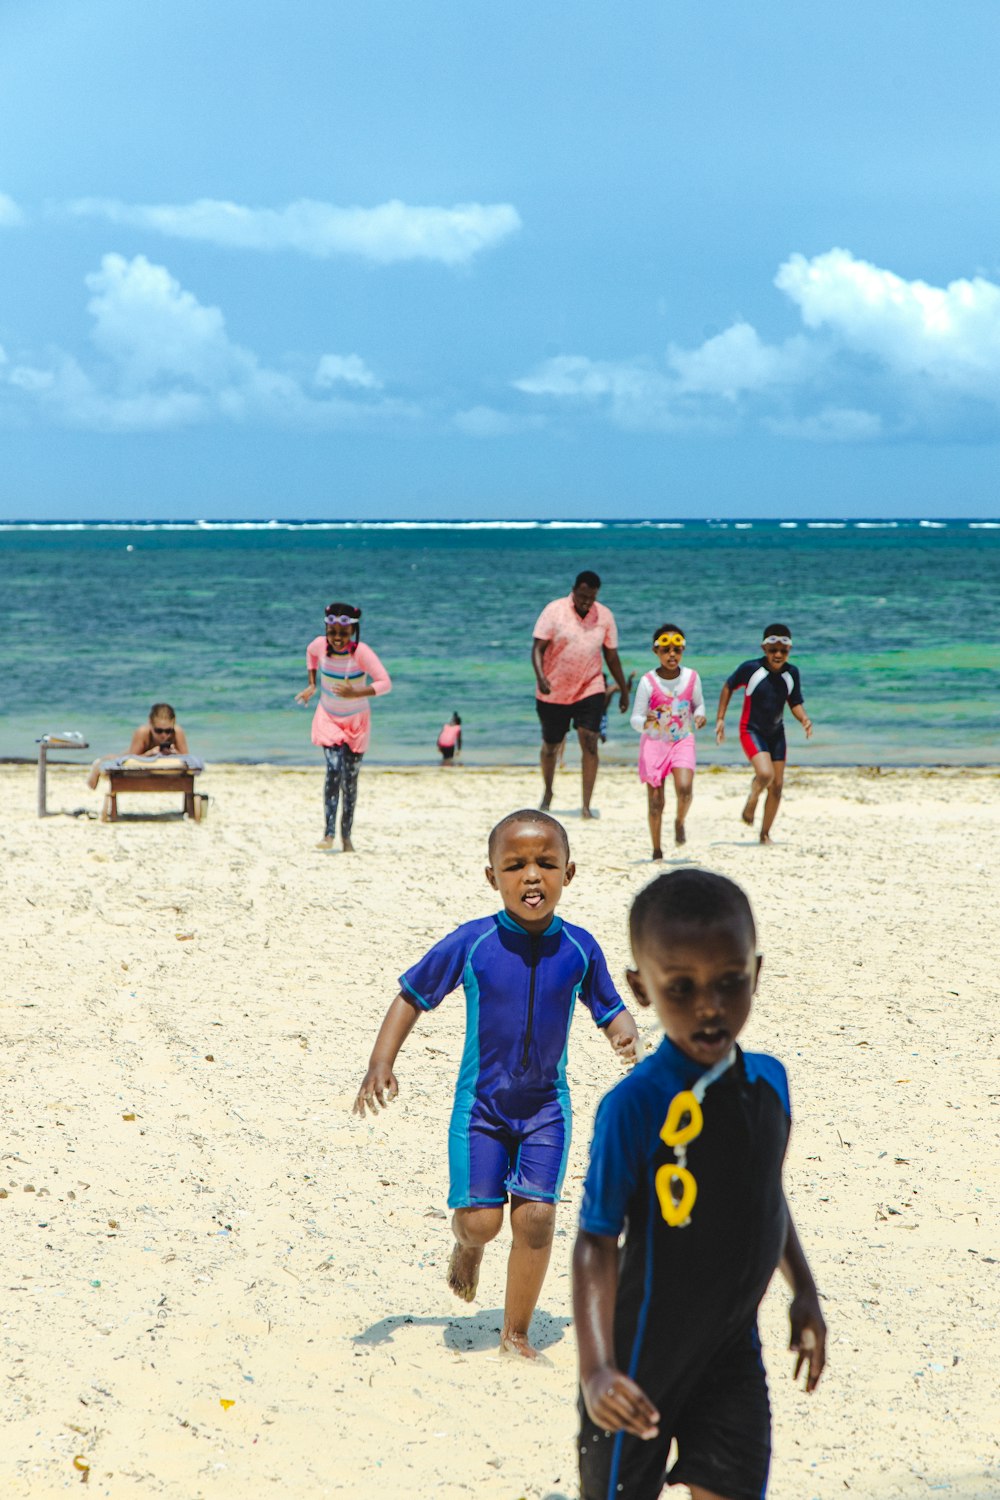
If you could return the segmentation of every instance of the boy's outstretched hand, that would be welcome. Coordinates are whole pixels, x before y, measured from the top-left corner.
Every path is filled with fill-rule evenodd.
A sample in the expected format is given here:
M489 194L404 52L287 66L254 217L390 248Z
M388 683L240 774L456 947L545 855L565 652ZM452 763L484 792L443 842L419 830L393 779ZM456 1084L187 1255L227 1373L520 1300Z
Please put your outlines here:
M826 1325L820 1308L818 1295L814 1289L801 1291L792 1301L789 1312L791 1328L790 1349L797 1356L792 1378L796 1380L802 1368L806 1365L806 1378L805 1387L808 1393L813 1391L817 1385L825 1365Z
M375 1115L395 1099L398 1093L398 1083L391 1068L384 1064L375 1064L370 1066L361 1085L352 1110L353 1113L364 1116L366 1107Z
M609 1431L623 1430L641 1439L652 1439L658 1435L659 1413L639 1386L620 1371L611 1366L605 1365L599 1367L582 1386L586 1408L595 1425Z
M619 1034L611 1037L611 1044L617 1058L627 1067L632 1067L638 1060L638 1038L627 1034Z

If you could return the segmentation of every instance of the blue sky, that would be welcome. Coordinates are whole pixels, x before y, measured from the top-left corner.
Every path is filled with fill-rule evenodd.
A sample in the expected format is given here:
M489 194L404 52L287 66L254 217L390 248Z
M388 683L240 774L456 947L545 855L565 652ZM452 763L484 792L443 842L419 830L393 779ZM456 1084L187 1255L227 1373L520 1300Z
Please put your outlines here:
M996 515L1000 425L999 34L995 0L895 0L813 7L796 0L602 4L548 0L529 4L271 1L6 0L0 11L0 508L3 518L300 516L305 517Z

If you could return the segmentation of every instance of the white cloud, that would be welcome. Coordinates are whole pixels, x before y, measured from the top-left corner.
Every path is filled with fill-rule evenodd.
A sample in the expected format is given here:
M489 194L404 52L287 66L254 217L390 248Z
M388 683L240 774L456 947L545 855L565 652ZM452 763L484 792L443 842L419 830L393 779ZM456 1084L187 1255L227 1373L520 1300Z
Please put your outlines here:
M805 340L795 338L782 346L770 346L763 342L753 327L745 322L738 322L692 351L671 346L668 352L668 363L677 377L680 391L691 394L714 395L734 402L742 394L796 381L802 373L808 358Z
M1000 287L981 277L953 281L944 288L902 278L837 248L811 259L795 253L780 267L774 282L800 313L802 330L780 343L769 343L744 319L690 350L671 344L660 359L592 360L582 355L557 355L513 383L521 393L594 410L618 426L645 430L730 429L737 424L758 424L777 436L822 442L869 442L882 437L1000 437Z
M539 415L512 414L486 405L478 405L455 413L453 418L454 426L465 436L480 439L485 439L513 435L528 429L537 429L544 425L544 419Z
M112 199L82 199L70 205L70 212L78 216L101 217L113 223L155 231L175 238L202 241L221 246L265 251L292 250L320 258L341 254L356 255L382 264L425 259L451 266L461 265L520 229L521 219L513 205L468 203L450 207L412 206L395 199L372 208L344 207L304 198L278 209L254 208L209 198L181 205L131 205Z
M352 354L347 356L327 354L320 359L314 378L314 383L323 389L341 383L363 389L375 390L381 388L382 383L359 356Z
M26 216L14 200L4 193L0 192L0 228L21 227L26 223Z
M319 430L409 425L419 414L413 405L375 395L380 385L358 356L324 356L317 370L327 372L319 386L345 382L352 394L313 396L294 375L262 365L256 354L230 339L221 310L201 303L164 268L139 255L130 260L111 253L85 282L91 294L87 307L93 319L92 340L100 358L89 368L64 352L0 364L0 387L6 412L22 417L33 412L59 424L104 430L160 430L213 421L256 422Z
M876 357L887 370L947 386L964 393L996 399L1000 376L1000 287L982 278L955 280L942 289L920 280L908 281L889 271L853 257L848 250L833 249L810 260L794 254L780 268L774 282L798 307L807 328L828 330L846 348Z
M883 424L880 415L860 409L825 407L816 413L800 418L769 418L765 425L778 436L817 442L855 442L872 441L883 435Z

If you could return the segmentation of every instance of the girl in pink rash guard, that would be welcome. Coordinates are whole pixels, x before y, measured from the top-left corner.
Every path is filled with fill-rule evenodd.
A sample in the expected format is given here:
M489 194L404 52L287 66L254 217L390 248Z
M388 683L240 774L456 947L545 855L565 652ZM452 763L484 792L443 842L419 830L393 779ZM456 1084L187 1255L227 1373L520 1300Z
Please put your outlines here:
M325 835L316 847L321 850L331 850L335 841L337 808L342 794L341 835L343 851L353 852L351 835L361 761L370 739L369 698L390 692L392 682L375 652L359 640L361 609L338 601L328 605L325 617L326 633L310 641L306 651L309 685L295 696L298 703L307 704L318 688L320 695L312 723L311 742L323 748L327 765L324 794L325 812Z

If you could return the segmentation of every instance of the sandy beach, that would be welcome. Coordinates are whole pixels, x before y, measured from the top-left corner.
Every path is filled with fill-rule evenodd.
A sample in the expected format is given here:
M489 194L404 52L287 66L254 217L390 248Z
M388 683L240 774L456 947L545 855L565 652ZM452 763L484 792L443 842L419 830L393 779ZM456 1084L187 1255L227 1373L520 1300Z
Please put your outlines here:
M111 827L71 812L100 807L78 768L49 771L49 819L37 820L33 768L0 767L5 815L0 831L4 1039L2 1408L4 1493L171 1497L328 1496L561 1500L575 1495L575 1364L567 1269L593 1112L619 1070L584 1012L576 1020L569 1059L576 1131L553 1258L533 1332L552 1364L538 1369L496 1354L506 1245L488 1248L478 1301L465 1307L447 1293L446 1129L465 1016L460 993L420 1023L399 1060L400 1100L373 1124L348 1113L397 973L454 925L495 908L483 876L486 831L501 814L538 799L538 775L520 771L362 771L353 856L318 854L322 771L211 766L200 782L212 801L205 825L148 815L167 799L121 799L125 820ZM792 771L772 848L761 849L738 819L748 776L724 771L698 777L685 856L739 879L753 898L766 965L745 1045L777 1053L790 1071L794 1120L786 1187L824 1297L831 1341L827 1374L813 1398L792 1386L784 1289L776 1281L761 1311L776 1430L771 1500L948 1495L975 1500L1000 1494L1000 1403L992 1347L1000 1317L1000 1077L996 1066L995 853L1000 833L1000 775L987 772ZM651 876L642 792L632 771L601 771L598 823L580 823L576 767L560 773L553 812L564 814L579 872L560 910L595 933L621 980L630 896ZM651 1045L659 1038L647 1013L638 1022Z

